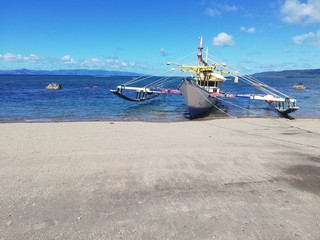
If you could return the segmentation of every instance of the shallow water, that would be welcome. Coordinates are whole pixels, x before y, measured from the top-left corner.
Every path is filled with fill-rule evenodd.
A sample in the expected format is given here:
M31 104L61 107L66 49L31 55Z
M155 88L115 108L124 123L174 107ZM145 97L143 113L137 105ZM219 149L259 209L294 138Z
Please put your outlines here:
M130 77L105 77L83 76L41 76L19 75L0 75L0 121L84 121L88 120L135 121L183 121L188 120L187 115L187 109L184 103L182 95L165 94L152 100L139 103L129 102L119 98L109 92L109 89L113 89L118 85L133 79ZM301 109L291 115L297 118L305 117L320 118L320 79L291 79L282 78L280 79L259 79L262 81L274 87L292 97L297 99L297 104ZM236 116L241 117L264 116L279 116L268 105L263 102L246 100L247 99L223 99L218 106L224 113L217 109L213 108L211 112L202 119L208 119L220 117ZM226 81L223 85L223 91L233 93L254 93L256 90L243 83L235 84L231 81ZM45 86L52 82L56 82L62 85L63 89L59 91L51 91L45 90ZM307 90L297 91L290 88L298 82L303 82ZM171 84L169 88L177 88L179 80ZM239 104L242 108L235 106Z

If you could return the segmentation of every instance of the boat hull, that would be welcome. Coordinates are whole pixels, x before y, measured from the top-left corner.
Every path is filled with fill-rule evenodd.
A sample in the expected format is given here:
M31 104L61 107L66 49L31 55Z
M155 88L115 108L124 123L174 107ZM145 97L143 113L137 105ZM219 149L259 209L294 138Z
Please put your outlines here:
M191 118L195 118L206 113L216 104L217 100L217 99L209 96L209 92L202 88L197 86L191 81L187 79L184 79L181 83L178 89L181 93L183 95L184 99L189 111L190 117Z

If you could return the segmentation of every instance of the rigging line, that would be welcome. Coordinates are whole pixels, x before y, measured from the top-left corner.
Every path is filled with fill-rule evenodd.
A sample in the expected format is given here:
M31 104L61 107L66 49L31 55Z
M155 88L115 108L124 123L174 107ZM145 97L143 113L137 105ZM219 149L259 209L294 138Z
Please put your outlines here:
M288 127L298 129L304 131L308 133L313 133L311 134L319 135L320 137L320 133L309 131L311 130L304 129L282 121L278 118L272 117L274 121L275 121L282 124L287 126ZM237 107L241 109L246 110L253 113L256 113L258 116L266 118L270 118L270 116L265 115L252 110L250 110L246 108L242 107L239 105L231 103L231 102L221 98L216 98L220 101L221 101L225 102L233 106ZM278 127L272 126L267 126L259 124L250 123L246 121L243 118L239 120L242 121L248 124L259 126L261 126L277 128Z
M181 81L182 79L182 77L176 77L167 83L169 83L169 84L174 82L177 81Z
M149 74L151 75L141 76L139 77L131 80L127 82L123 83L123 85L130 85L134 83L140 82L141 81L146 80L152 77L154 77L154 75L157 75L155 74ZM175 62L179 62L177 61L183 60L183 59L188 57L190 60L192 56L193 57L196 52L197 54L197 51L195 51L183 57L173 61ZM159 75L165 75L163 74L171 72L171 69L170 69L163 71L156 74Z
M236 104L231 103L231 102L221 98L215 97L218 101L222 101L234 106L250 112L256 113L259 116L266 117L264 118L269 118L269 116L253 111L242 107ZM246 121L242 118L238 118L241 121L248 124L259 126L269 127L271 126L267 126L258 124L250 123ZM295 127L294 126L284 123L280 122L277 118L273 118L274 120L279 122L283 124L285 124L291 127ZM227 113L223 111L221 111L228 115L234 118L236 118L238 117L232 116L233 115ZM275 128L274 126L273 128Z
M141 81L149 78L153 76L150 75L143 75L136 78L133 78L133 79L129 81L124 83L123 85L129 85L135 82Z
M135 79L133 79L123 84L124 85L130 85L134 83L140 82L151 78L155 76L153 75L146 75L148 76L139 77ZM160 73L163 74L171 71L169 70L167 70Z
M251 110L236 104L232 103L232 102L225 99L213 96L215 98L220 101L227 103L231 105L247 111L253 113L257 114L258 116L269 117L269 116L262 114L256 111Z
M259 91L264 93L272 95L276 95L275 93L270 90L267 89L262 87L263 86L258 87L260 88L254 87L254 83L249 82L244 79L241 77L239 77L239 79L250 86L255 88Z
M164 77L158 80L156 84L160 85L161 86L168 82L171 82L173 78L174 80L175 78L176 77L166 76L168 77Z
M173 77L167 76L169 77L165 77L161 78L158 80L154 82L152 82L146 85L145 87L160 87L160 88L164 86L174 82L178 80L178 78L177 77ZM169 80L170 79L172 80Z
M190 58L192 56L193 59L194 57L194 55L199 51L195 51L185 56L175 60L172 62L178 62L184 60L182 59Z
M253 77L245 75L235 75L239 77L239 79L247 84L252 87L254 87L261 92L272 95L277 95L277 93L281 96L287 98L289 98L289 96L272 87L257 79L254 79ZM225 68L231 71L236 71L236 70L226 67ZM254 84L257 84L258 87L255 87ZM260 85L262 86L259 86Z
M169 84L174 82L177 81L177 78L170 78L172 79L169 78L165 79L163 80L165 81L159 82L158 86L161 88L167 85L169 85ZM168 80L169 79L171 80Z
M278 95L275 93L279 93L277 94L281 95L286 98L290 98L289 96L265 83L254 77L248 74L244 75L235 75L243 79L239 79L243 81L245 80L249 82L252 84L259 83L263 85L260 89L258 89L259 91L264 92L262 89L265 89L267 92L264 93L268 93L272 95ZM233 69L229 67L224 67L227 69L233 71L238 72L240 72L235 69Z
M217 97L218 100L224 102L225 102L231 105L247 111L251 113L255 113L256 115L261 117L270 118L270 116L260 113L259 112L248 109L236 104L232 103L231 102L224 99L220 98ZM292 125L285 123L281 122L278 118L274 118L274 120L291 127L293 127ZM259 126L261 125L256 125Z
M259 83L263 84L267 86L272 90L273 90L281 95L288 97L287 95L281 92L274 88L273 88L259 80L251 76L246 75L249 77L243 76L238 77L240 78L242 78L248 81L242 81L244 82L248 84L250 84L247 82L252 82L254 83L255 81ZM305 129L301 129L301 128L293 126L290 124L281 122L279 119L275 118L274 119L274 120L282 124L284 124L290 127L292 127L303 130L309 133L314 133L312 134L320 135L320 134L313 132L311 132ZM209 101L211 105L212 105L220 111L234 118L236 118L230 114L227 113L219 108L215 105L210 102L205 96L203 96L202 92L201 92L198 90L203 97L208 101ZM266 115L260 114L258 112L258 116L261 115L265 117L266 117ZM252 110L245 109L248 110L246 111L253 112ZM235 71L231 68L229 68L229 69ZM229 101L223 100L224 101L228 102ZM221 98L218 100L222 100ZM270 89L269 91L266 92L270 92ZM233 105L230 103L229 103L229 104ZM238 107L242 108L239 106L238 106Z
M261 137L264 138L278 141L283 142L284 142L301 146L301 145L318 149L320 149L320 147L318 146L311 145L307 144L300 143L287 140L277 138L273 137L270 137L266 135L263 135L255 133L249 133L248 131L244 131L237 129L227 127L215 124L213 124L209 122L202 122L202 124L206 124L209 125L214 126L236 132L250 135L255 136ZM242 119L238 119L236 120L240 120Z
M195 51L191 53L186 55L186 56L180 58L173 61L174 62L178 62L183 60L184 59L189 58L189 59L194 56L194 54L198 51ZM170 69L163 71L156 75L163 75L164 73L168 73L172 71L173 70ZM150 74L150 78L151 77L155 75Z
M149 78L153 77L151 76L146 76L148 77L143 77L139 78L141 77L135 78L129 81L122 84L123 85L128 86L126 85L130 85L134 83L146 80Z
M207 101L214 107L220 111L224 113L230 117L234 118L238 118L224 111L218 107L210 101L208 100L206 96L204 96L202 92L197 88L196 88L198 92L202 95L203 98ZM215 97L216 96L212 96L218 100L221 100L226 102L237 107L243 108L235 104L233 104L223 99ZM257 113L259 114L256 115L260 116L258 115L265 117L270 117L262 114ZM252 110L244 109L250 112L254 112ZM277 118L275 118L273 119L281 123ZM295 127L294 126L287 124L288 125L291 127Z
M261 87L263 87L266 86L269 90L277 93L285 97L289 97L289 96L272 87L260 81L258 81L259 83L265 85ZM248 81L252 81L254 80L250 80L254 77L246 76L240 76L242 77L238 77L244 79Z
M127 85L125 86L129 85L133 85L132 84L140 82L145 81L148 79L155 77L156 76L153 76L149 75L149 76L144 78L138 79L134 79L127 82L121 85Z
M154 77L154 75L150 75L146 76L142 76L135 79L133 79L123 84L124 85L130 85L141 81L146 80L150 78ZM195 51L183 57L173 61L176 62L177 62L184 59L188 57L190 60L192 56L193 57L196 52L197 54L197 51ZM164 71L163 71L158 74L159 75L160 75L171 72L171 69L168 70ZM148 84L146 86L152 85L152 83Z
M169 78L170 77L162 77L157 80L153 82L149 83L146 85L145 86L145 87L154 86L158 86L156 85L161 84L162 81Z
M275 89L274 89L266 84L262 82L259 84L264 85L259 87L261 88L256 88L261 92L262 92L266 94L276 95L275 92L277 92L285 96L284 94ZM254 87L253 85L260 81L255 81L251 79L250 79L245 76L235 75L239 77L239 79L247 84L252 87ZM224 67L226 69L230 71L234 71L237 72L237 71L230 68ZM268 89L269 88L271 89Z
M166 74L171 72L171 69L166 69L166 70L158 72L155 72L155 74L150 74L141 76L124 83L122 84L125 85L131 85L131 84L145 80L146 80L155 76L158 75L163 76L161 75L166 75Z
M255 83L257 82L264 85L274 91L286 97L290 97L285 94L274 88L268 85L256 78L255 78L249 74L245 74L247 75L238 76L246 79L249 81L251 81ZM233 69L230 67L225 67L225 68L231 70L231 71L240 72L235 69ZM212 58L215 58L222 62L222 60L210 54L209 55L214 57ZM214 59L213 61L215 62Z
M239 77L240 80L250 85L260 91L266 93L273 95L277 95L276 96L280 95L280 96L285 98L289 98L289 96L281 92L276 89L265 84L262 84L262 86L258 85L261 83L258 83L257 87L253 85L256 83L254 83L252 84L250 80L246 79L241 76L242 77Z
M232 103L231 102L226 100L222 98L217 97L213 96L216 98L220 101L226 102L227 103L231 105L239 108L243 110L245 110L249 112L257 114L258 116L260 115L265 117L269 117L266 115L264 115L258 112L251 110L248 109L239 105Z
M231 102L221 98L216 98L220 101L226 102L227 103L231 105L247 111L251 113L255 113L258 117L271 118L269 117L271 116L265 115L263 114L246 108L242 107L239 105L232 103ZM281 123L291 127L295 127L291 125L286 123L281 122L278 118L272 117L271 117L274 120ZM245 123L253 125L260 126L270 127L271 126L267 126L258 124L249 123L242 119L240 120L244 122L245 122ZM276 128L275 126L274 128Z
M175 77L170 80L164 83L166 84L162 85L165 86L172 83L178 81L179 79L180 81L182 77Z

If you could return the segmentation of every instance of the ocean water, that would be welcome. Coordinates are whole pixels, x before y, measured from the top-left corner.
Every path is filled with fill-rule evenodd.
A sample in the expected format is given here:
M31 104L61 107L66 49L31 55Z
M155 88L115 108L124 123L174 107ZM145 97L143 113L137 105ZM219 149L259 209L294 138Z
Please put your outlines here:
M41 76L19 75L0 75L0 122L29 121L98 121L102 120L117 121L188 121L187 109L182 96L171 94L164 94L154 99L138 103L126 101L112 94L109 90L132 79L132 77L105 77L83 76ZM279 79L259 79L292 97L297 99L297 105L301 108L291 115L296 118L320 118L320 79L291 79L283 78ZM277 113L264 102L244 99L223 99L218 106L223 112L213 107L212 112L200 119L208 119L234 116L241 117L251 117L255 116L262 117L279 117ZM255 93L256 90L243 83L235 84L231 81L226 81L223 85L223 91L231 93ZM62 91L49 91L44 88L51 82L56 82L62 85ZM297 91L290 88L298 82L303 82L307 90ZM180 78L174 83L170 84L169 88L174 89L179 85Z

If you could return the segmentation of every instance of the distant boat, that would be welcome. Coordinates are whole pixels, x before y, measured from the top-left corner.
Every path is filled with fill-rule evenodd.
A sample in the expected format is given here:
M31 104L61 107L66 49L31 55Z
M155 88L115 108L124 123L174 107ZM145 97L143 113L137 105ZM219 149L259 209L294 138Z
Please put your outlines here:
M128 101L138 102L152 99L160 95L169 93L174 94L179 94L183 95L186 104L191 118L196 118L206 113L214 107L223 112L217 105L218 100L225 98L245 98L253 100L258 100L266 102L284 116L299 109L296 105L296 100L265 84L252 76L244 75L240 76L238 72L230 69L223 63L219 63L214 61L210 64L208 63L209 59L208 48L206 52L205 60L203 56L202 37L200 37L197 58L197 64L191 65L172 62L168 62L167 65L176 65L180 71L193 74L193 78L185 78L181 80L176 90L163 88L174 81L169 77L164 77L141 87L131 85L147 80L153 76L145 76L134 78L130 81L118 86L110 91L116 95ZM260 91L265 94L229 94L221 91L221 86L227 79L222 75L231 75L234 79L234 83L238 83L238 80L241 80L250 86ZM129 96L128 92L133 92L134 96Z

